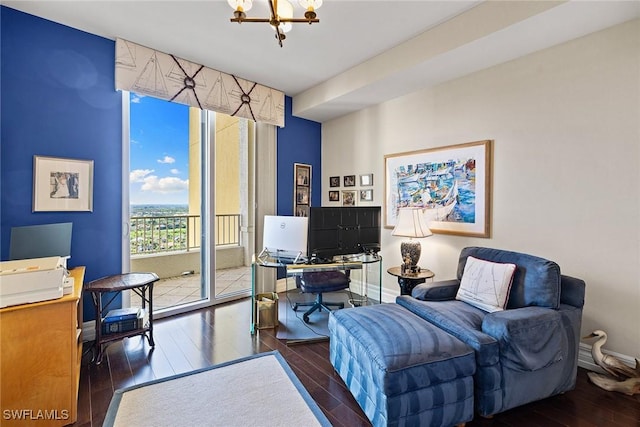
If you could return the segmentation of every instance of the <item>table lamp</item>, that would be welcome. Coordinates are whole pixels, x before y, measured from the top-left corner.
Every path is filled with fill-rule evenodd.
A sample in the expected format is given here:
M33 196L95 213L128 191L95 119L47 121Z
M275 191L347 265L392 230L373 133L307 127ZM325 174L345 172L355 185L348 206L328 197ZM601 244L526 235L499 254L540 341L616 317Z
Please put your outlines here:
M409 240L401 243L401 254L403 262L403 271L409 271L413 272L417 271L417 264L421 254L421 245L419 241L411 239L426 237L433 235L429 229L424 218L423 210L420 208L401 208L398 212L397 221L396 225L391 235L409 237Z

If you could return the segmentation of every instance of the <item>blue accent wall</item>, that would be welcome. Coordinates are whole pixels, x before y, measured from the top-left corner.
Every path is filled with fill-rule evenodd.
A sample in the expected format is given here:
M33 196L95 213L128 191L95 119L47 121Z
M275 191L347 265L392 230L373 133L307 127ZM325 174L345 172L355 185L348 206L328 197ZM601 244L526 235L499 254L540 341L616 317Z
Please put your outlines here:
M121 115L121 94L114 89L114 42L109 40L29 15L3 6L0 11L1 114L0 148L1 236L0 256L4 260L8 258L11 227L17 226L63 222L73 222L73 227L70 266L86 265L85 281L121 272L121 187L122 183L121 148L122 120ZM94 160L93 212L32 212L33 176L33 155ZM88 296L84 298L85 318L94 318L94 311Z
M0 259L7 260L11 227L73 221L72 256L68 266L86 265L85 281L121 273L122 124L121 93L114 89L114 56L115 42L5 7L0 5L0 104L2 108L0 118ZM33 155L94 160L93 212L32 212ZM312 164L312 205L320 206L320 148L321 124L293 117L291 113L291 98L286 97L286 127L278 130L278 214L289 215L293 213L293 162ZM84 297L84 321L93 319L95 315L89 296Z
M311 206L321 206L321 124L316 122L292 116L292 100L288 95L285 99L285 128L278 128L277 135L277 215L293 215L294 193L294 163L303 163L312 165L311 200Z

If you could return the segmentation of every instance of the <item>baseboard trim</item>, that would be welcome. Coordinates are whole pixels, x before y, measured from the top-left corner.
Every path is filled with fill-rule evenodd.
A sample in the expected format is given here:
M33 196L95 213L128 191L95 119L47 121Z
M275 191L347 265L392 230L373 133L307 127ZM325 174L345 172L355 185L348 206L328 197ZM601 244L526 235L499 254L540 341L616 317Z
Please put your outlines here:
M391 290L384 288L382 290L382 302L387 303L393 303L400 294L399 290ZM377 292L377 288L375 288L374 292Z
M578 366L587 370L601 373L605 373L594 361L591 352L592 346L584 343L580 343L578 354ZM82 329L83 342L95 340L95 320L83 322ZM382 288L382 302L389 303L395 302L396 297L399 295L399 291ZM632 367L635 367L635 358L620 353L604 350L603 353L612 355L618 358L625 363ZM287 289L287 283L286 278L276 280L276 292L285 292ZM367 289L367 295L377 299L379 289L377 285L368 284ZM361 287L357 283L355 287Z
M285 278L281 278L283 279L278 279L276 282L276 291L277 293L284 292L287 290L287 279Z
M591 352L592 346L584 343L580 343L579 348L578 362L578 366L588 370L600 373L605 373L605 371L596 364L592 357ZM631 367L635 367L636 360L634 357L611 351L605 350L601 350L605 354L612 355Z
M578 366L587 370L601 373L605 373L603 369L598 366L594 361L591 354L591 345L584 343L580 343L578 351ZM382 290L382 302L387 303L395 302L396 297L400 294L398 290L391 290L384 288ZM635 367L635 359L630 356L610 351L603 350L603 353L612 355L618 358L625 363L632 367ZM379 289L377 285L368 284L367 289L367 296L378 298ZM277 281L277 292L284 292L287 288L286 283L286 279L281 279ZM360 289L360 284L355 282L355 286L351 289Z
M578 361L578 366L587 370L601 373L605 373L599 366L595 364L591 354L591 346L587 344L581 343L579 344Z

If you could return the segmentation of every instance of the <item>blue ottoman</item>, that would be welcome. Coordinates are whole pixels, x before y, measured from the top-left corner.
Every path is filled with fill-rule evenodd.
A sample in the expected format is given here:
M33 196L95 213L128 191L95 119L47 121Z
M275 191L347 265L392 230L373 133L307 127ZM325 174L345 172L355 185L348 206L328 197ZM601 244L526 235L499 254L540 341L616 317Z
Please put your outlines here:
M330 361L374 426L450 426L467 422L473 418L474 403L473 392L473 375L475 371L475 359L473 350L464 343L397 304L383 304L372 306L345 309L332 313L329 319L330 343Z

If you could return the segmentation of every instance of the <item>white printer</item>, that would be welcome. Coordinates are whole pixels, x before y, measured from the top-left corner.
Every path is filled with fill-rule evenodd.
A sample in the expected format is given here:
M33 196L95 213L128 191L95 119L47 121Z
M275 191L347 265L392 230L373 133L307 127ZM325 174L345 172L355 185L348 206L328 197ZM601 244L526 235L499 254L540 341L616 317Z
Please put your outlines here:
M11 232L9 261L0 263L0 307L41 301L50 299L54 299L73 292L74 282L67 270L67 261L71 254L72 222L12 227Z
M68 273L65 267L66 261L64 257L55 256L51 257L16 260L0 262L0 308L15 305L43 301L62 297L64 288Z

